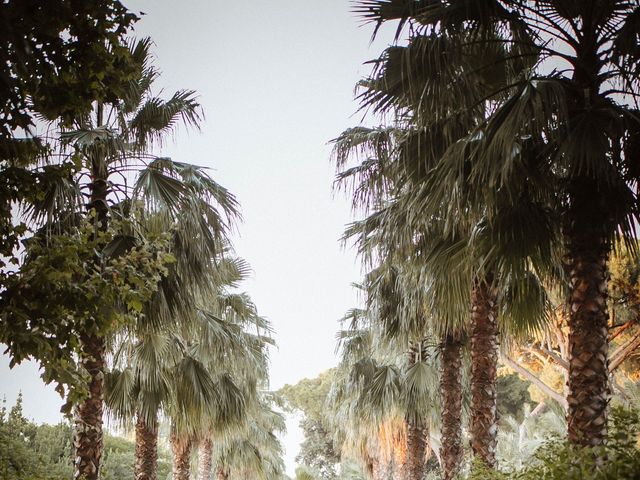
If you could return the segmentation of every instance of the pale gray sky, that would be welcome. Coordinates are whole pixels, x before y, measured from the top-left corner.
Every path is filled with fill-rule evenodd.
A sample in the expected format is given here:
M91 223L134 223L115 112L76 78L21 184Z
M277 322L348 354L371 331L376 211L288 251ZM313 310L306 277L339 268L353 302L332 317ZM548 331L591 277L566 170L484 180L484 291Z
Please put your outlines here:
M331 147L327 142L360 120L353 97L354 84L370 70L363 62L375 57L392 37L389 31L370 47L371 25L362 26L350 11L352 4L347 0L252 0L238 1L198 0L182 1L124 0L129 9L146 12L136 29L136 36L151 36L155 43L156 65L163 71L159 83L168 94L183 87L196 90L207 115L201 132L180 132L162 153L175 159L212 167L214 178L232 191L241 203L244 219L235 242L237 253L249 261L255 273L245 286L263 315L272 320L279 348L271 356L272 389L315 375L335 365L335 336L338 318L358 301L350 283L359 279L360 271L352 251L343 252L338 240L346 223L352 218L345 195L332 196L333 165L329 161ZM60 403L51 389L43 389L32 364L8 373L6 358L0 366L1 393L12 401L20 387L25 393L25 412L36 420L55 421ZM293 473L293 461L301 436L292 420L286 441L288 473Z

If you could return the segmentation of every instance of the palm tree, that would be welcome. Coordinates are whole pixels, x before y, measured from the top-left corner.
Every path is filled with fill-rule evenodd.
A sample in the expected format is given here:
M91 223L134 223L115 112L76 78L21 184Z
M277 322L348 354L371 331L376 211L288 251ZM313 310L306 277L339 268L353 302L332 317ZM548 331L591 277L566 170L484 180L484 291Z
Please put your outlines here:
M255 314L255 308L246 295L225 293L225 288L236 283L244 277L247 267L241 259L222 258L216 261L217 269L206 278L208 282L214 281L219 284L209 290L217 293L205 302L199 302L194 290L181 294L180 308L173 310L180 314L170 324L158 314L165 311L152 303L146 308L146 316L122 339L115 358L115 369L109 375L107 403L119 417L125 420L136 419L136 478L156 478L155 453L157 449L158 419L161 408L168 415L179 416L183 421L175 423L173 444L177 447L186 442L176 434L182 431L193 432L184 436L190 441L203 425L210 418L217 430L223 431L237 423L243 406L251 396L251 376L267 371L262 345L270 340L263 335L255 335L243 330L251 324L267 333L269 326ZM242 382L248 385L238 392L236 382L227 376L231 371L250 379ZM183 269L178 259L173 273ZM239 365L248 364L242 372ZM164 286L178 287L173 282ZM184 255L175 254L179 260Z
M385 463L404 479L418 479L424 476L426 458L430 455L431 447L430 435L434 421L436 399L431 395L437 382L432 352L423 337L416 341L409 342L408 352L403 350L408 343L384 335L380 325L382 321L377 316L387 315L392 306L388 299L377 298L368 302L367 313L357 310L350 311L351 328L340 333L342 341L343 361L332 394L332 404L339 418L338 429L344 431L346 424L350 431L345 432L345 443L358 451L363 463L375 479ZM380 269L367 277L377 286L369 289L369 296L380 295L382 291L393 297L392 285L396 282L385 276L385 269Z
M440 388L442 416L441 425L441 451L443 478L448 480L456 476L462 463L463 452L462 439L462 406L463 392L461 379L462 375L462 342L452 335L446 335L443 340L441 348L441 357Z
M217 316L225 318L229 325L239 327L240 331L238 332L241 348L233 349L228 347L221 349L224 354L216 363L216 369L222 369L235 380L243 394L245 404L242 421L238 423L238 416L231 415L224 409L219 409L217 415L212 415L205 419L205 424L198 433L199 443L199 478L210 478L213 467L213 451L220 448L219 442L225 444L230 438L234 438L246 431L247 422L251 423L251 413L262 407L261 398L256 389L268 383L268 362L267 347L274 344L269 335L271 331L269 324L265 319L258 316L255 306L246 294L226 294L221 296ZM201 347L208 352L213 346L203 342ZM251 333L250 329L256 329L255 333Z
M471 429L474 452L488 464L493 466L496 441L496 392L495 385L498 357L498 300L507 298L502 292L516 291L519 303L524 304L523 295L534 296L539 292L527 271L529 262L535 261L535 269L545 268L554 260L550 252L536 250L521 225L528 220L523 213L502 208L486 211L486 201L473 190L469 191L465 162L460 160L455 171L462 179L458 188L444 188L452 182L434 185L432 171L447 150L462 150L459 143L483 121L490 105L482 100L485 94L504 85L510 77L510 71L520 71L528 62L505 61L506 53L497 41L479 50L467 33L454 28L453 21L432 28L422 20L422 10L431 11L425 2L363 1L358 8L364 16L377 22L398 19L401 26L411 22L408 45L392 45L376 62L372 78L360 83L365 91L360 95L365 106L383 114L391 111L404 134L394 134L395 146L382 150L369 135L360 140L351 132L339 139L348 149L367 148L379 155L378 162L367 159L359 169L346 170L345 174L363 177L353 196L361 204L383 191L387 198L383 208L371 216L382 231L378 236L388 245L383 254L417 248L428 260L423 267L432 271L432 280L450 288L435 287L434 293L441 319L450 327L457 326L442 333L460 335L460 309L471 303L471 308L472 402ZM506 219L517 220L517 237L528 248L510 249L504 247L516 238L515 233L503 231ZM480 68L475 58L483 55L500 62L500 67L489 72ZM371 227L361 237L361 243L372 244ZM527 207L536 207L535 198L520 198ZM453 266L466 271L464 275L451 275ZM531 319L540 314L540 308L533 308ZM491 39L495 34L487 30L481 33ZM393 163L389 162L389 152L397 157ZM497 249L490 241L502 243ZM340 148L337 157L345 157Z
M282 459L283 450L277 435L285 430L284 417L272 409L274 399L270 393L262 392L256 398L247 413L247 421L243 428L222 437L212 451L212 462L215 466L216 475L218 480L239 480L247 478L255 478L263 480L284 478L284 465ZM201 470L200 478L210 479L210 472Z
M638 73L639 62L636 21L638 9L636 3L616 0L570 4L553 1L495 1L479 4L453 3L392 2L395 6L413 4L415 14L428 29L442 24L466 31L483 50L496 43L503 46L507 60L527 56L532 60L529 67L521 69L510 83L483 96L494 104L486 117L457 148L451 148L443 157L433 181L449 191L455 185L450 181L464 156L470 163L467 188L476 189L484 204L492 208L499 200L515 206L522 195L534 196L547 210L546 220L561 230L569 323L568 439L575 444L588 446L601 445L607 436L608 368L606 264L617 232L632 237L638 216L637 203L638 172L633 163L640 130L637 105ZM557 241L554 236L538 235L540 250ZM496 66L495 59L484 56L482 69ZM489 29L499 34L492 37L480 34ZM526 51L516 52L515 45L522 45Z
M219 186L211 190L209 185L202 187L210 190L207 198L217 202L217 207L191 195L195 188L180 181L167 171L166 165L147 153L153 144L159 143L164 135L171 132L180 121L196 127L202 115L193 91L179 91L166 101L152 95L152 85L158 74L149 61L150 39L145 39L131 44L131 52L140 67L138 77L131 81L129 90L114 102L107 104L98 103L90 114L74 120L74 130L64 130L61 137L66 144L73 145L74 157L79 160L80 174L88 176L90 181L86 186L89 192L88 212L95 212L95 222L99 229L106 229L110 221L118 212L110 208L110 201L138 195L144 191L144 200L151 203L163 204L175 213L179 210L193 215L192 219L205 217L213 228L200 238L205 243L223 235L228 225L228 219L237 215L235 199ZM89 396L77 408L74 446L76 451L76 478L97 479L99 475L100 460L102 451L102 407L104 392L104 376L106 340L105 333L89 330L80 336L82 348L81 363L90 377ZM144 166L135 190L128 190L126 172ZM124 180L124 185L116 183L117 176Z

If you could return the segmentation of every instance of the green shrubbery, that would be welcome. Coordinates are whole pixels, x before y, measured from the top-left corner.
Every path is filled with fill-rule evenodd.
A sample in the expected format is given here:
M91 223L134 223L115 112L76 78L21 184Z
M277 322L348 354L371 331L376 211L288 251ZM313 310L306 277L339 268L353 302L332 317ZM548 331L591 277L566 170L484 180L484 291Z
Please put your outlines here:
M72 428L67 422L56 425L37 425L23 417L22 400L19 396L16 404L7 412L7 408L0 409L0 480L67 480L73 477L72 448ZM134 442L115 436L105 435L105 444L101 475L102 480L120 480L133 478L134 453L135 449ZM169 477L171 463L168 453L159 452L158 465L158 478L163 480Z
M605 447L589 448L580 448L558 439L553 439L541 446L523 470L502 472L490 471L477 464L473 468L468 480L632 480L640 478L640 451L639 446L640 424L640 416L637 411L614 406L611 411L610 421L609 440Z

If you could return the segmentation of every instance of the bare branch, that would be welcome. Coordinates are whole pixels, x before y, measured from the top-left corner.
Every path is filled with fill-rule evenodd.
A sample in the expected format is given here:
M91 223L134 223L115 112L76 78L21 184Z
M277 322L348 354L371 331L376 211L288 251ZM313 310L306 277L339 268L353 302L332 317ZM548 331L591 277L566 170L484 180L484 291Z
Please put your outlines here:
M502 354L501 357L502 362L510 368L526 378L539 388L542 392L550 398L558 402L566 410L568 405L566 400L562 394L554 390L531 372L514 361L506 355Z
M612 372L620 366L634 351L640 347L640 329L638 329L634 336L628 341L616 349L610 357L609 371Z

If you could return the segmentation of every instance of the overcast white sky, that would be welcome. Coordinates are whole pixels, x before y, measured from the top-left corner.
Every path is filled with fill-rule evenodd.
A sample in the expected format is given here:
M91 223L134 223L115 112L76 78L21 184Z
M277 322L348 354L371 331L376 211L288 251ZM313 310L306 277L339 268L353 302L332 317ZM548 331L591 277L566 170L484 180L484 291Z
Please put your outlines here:
M129 9L146 12L136 29L136 36L151 36L155 43L156 65L163 71L159 84L169 93L182 88L196 89L207 116L201 132L181 132L164 148L163 155L213 168L213 176L239 198L244 219L235 242L237 253L249 261L255 273L244 287L252 296L261 314L272 320L279 348L271 354L272 389L315 375L335 365L335 335L338 318L358 301L350 283L359 279L360 270L352 251L343 251L338 240L351 214L345 195L332 196L333 165L329 161L331 147L327 142L360 120L352 93L355 83L370 70L363 62L375 57L392 37L389 31L370 47L371 25L360 26L360 21L350 12L352 5L348 0L250 0L240 1L198 0L182 1L124 0ZM10 372L6 357L0 366L0 392L11 403L20 388L25 394L25 413L39 421L56 422L60 402L53 390L42 388L35 365L26 365ZM292 420L286 440L288 470L291 475L300 434Z

